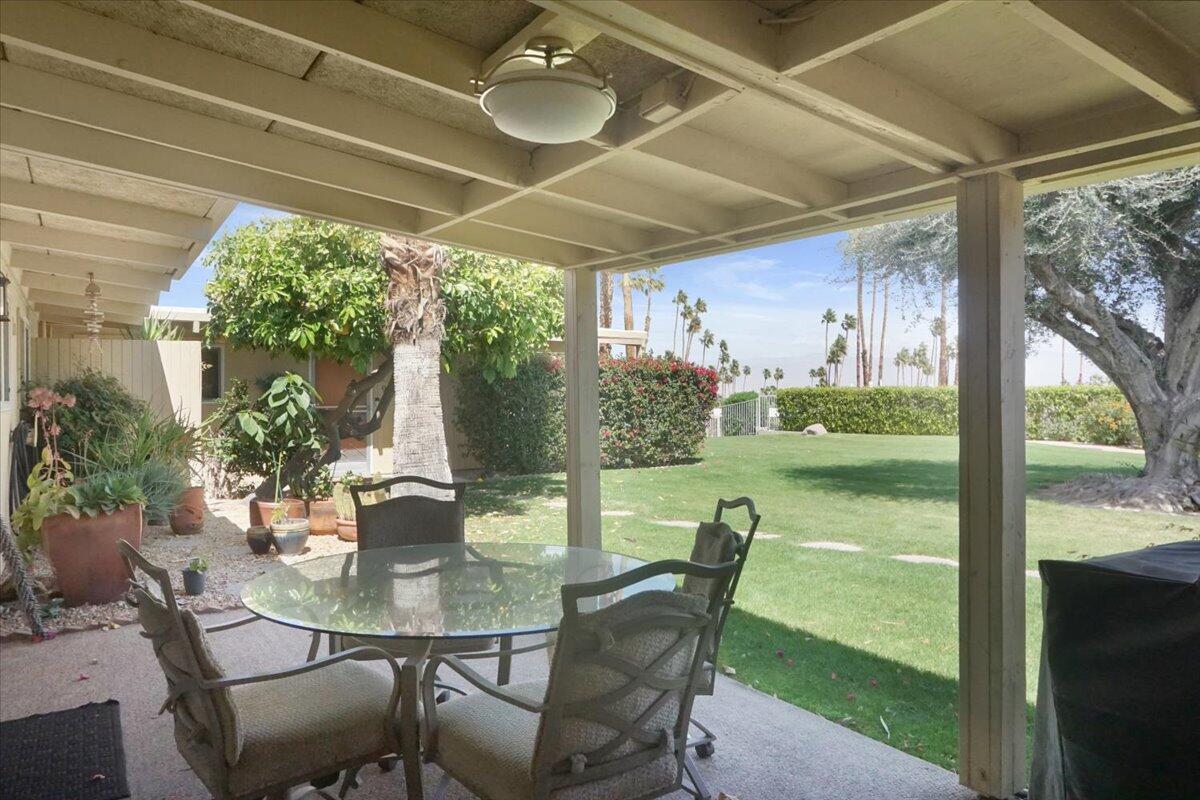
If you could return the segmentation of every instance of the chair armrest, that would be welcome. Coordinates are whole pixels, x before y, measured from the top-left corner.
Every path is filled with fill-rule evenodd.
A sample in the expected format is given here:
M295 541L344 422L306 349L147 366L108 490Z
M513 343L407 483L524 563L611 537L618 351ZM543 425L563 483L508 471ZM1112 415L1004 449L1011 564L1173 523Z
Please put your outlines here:
M394 658L383 649L370 646L361 646L339 652L280 671L250 675L202 680L198 682L200 689L217 689L269 681L292 677L333 665L340 662L369 654L385 659L392 670L395 688L393 693L398 700L400 680L400 668Z
M214 624L210 626L203 626L204 633L212 633L224 631L261 620L264 618L254 615L245 617L227 622Z
M456 656L433 656L426 665L427 685L432 685L432 678L440 664L444 663L479 690L494 697L531 713L543 713L547 707L545 703L531 703L505 688L491 681L473 669ZM519 652L515 650L498 652Z

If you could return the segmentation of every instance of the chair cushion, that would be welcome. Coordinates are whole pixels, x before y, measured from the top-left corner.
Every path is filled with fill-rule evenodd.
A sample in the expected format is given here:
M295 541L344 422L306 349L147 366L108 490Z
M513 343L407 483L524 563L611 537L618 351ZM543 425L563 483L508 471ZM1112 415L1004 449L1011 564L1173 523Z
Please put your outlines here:
M715 565L732 561L736 558L737 551L741 538L729 525L723 522L703 522L698 525L693 548L690 558L691 562L709 565ZM691 594L699 594L707 596L715 589L720 586L722 582L712 579L685 575L683 582L683 592Z
M210 690L209 695L214 704L224 735L226 761L231 766L239 761L243 745L243 735L237 709L233 703L230 688ZM188 608L182 611L182 618L198 662L202 678L210 680L223 679L226 675L209 644L207 636L195 614Z
M532 760L540 716L483 693L477 692L450 700L438 706L438 728L437 763L469 789L488 800L528 800L532 793ZM545 681L510 685L507 690L539 703L545 695Z
M295 676L233 687L232 696L244 732L241 758L230 771L230 788L236 796L308 775L323 766L370 759L393 749L387 733L388 706L393 688L391 676L360 662L345 661Z

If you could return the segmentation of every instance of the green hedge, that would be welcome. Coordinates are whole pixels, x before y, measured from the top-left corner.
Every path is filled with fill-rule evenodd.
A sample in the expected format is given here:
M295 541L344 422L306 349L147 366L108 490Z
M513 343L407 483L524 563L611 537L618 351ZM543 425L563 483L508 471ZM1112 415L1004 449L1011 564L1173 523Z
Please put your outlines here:
M721 406L729 405L754 399L758 396L758 392L753 390L746 390L748 391L735 392L722 399Z
M600 377L601 457L604 467L662 466L698 457L704 439L706 422L717 401L716 375L711 369L689 365L677 360L649 358L602 360ZM477 370L466 369L461 373L455 422L467 439L467 449L491 472L526 474L561 470L565 463L565 381L560 360L540 355L520 367L514 377L487 382Z
M952 435L957 433L957 387L877 387L866 389L822 387L783 389L777 395L781 429L798 431L819 422L831 432L907 435ZM1066 387L1032 387L1026 391L1026 421L1028 438L1129 446L1141 446L1133 412L1119 390L1111 386L1070 386Z

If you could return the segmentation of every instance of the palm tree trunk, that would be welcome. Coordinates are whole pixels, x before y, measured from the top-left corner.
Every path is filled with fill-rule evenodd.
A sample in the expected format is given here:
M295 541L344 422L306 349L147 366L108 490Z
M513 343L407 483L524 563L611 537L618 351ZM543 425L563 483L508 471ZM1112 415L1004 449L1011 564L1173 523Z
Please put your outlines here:
M613 280L611 272L602 271L600 275L600 328L611 328L613 319ZM606 343L600 346L601 355L611 356L612 346Z
M634 327L633 288L629 274L624 274L621 279L621 285L623 305L623 323L625 331L632 331ZM626 345L626 358L636 358L638 354L638 349L636 345Z
M885 276L883 284L883 302L878 354L878 373L880 377L880 381L882 384L885 369L884 352L886 327L888 310L889 288L889 279Z
M856 266L856 296L857 302L855 336L855 354L856 386L861 388L864 384L863 354L863 267L860 259Z
M436 338L421 338L414 345L406 342L394 345L394 402L393 469L397 475L414 475L447 482L451 479L445 435L440 389L441 361L441 341Z
M873 373L874 357L874 341L877 286L877 275L873 274L871 282L871 305L865 362L864 363L864 386L870 386L876 377Z
M938 366L938 386L945 386L949 384L949 377L947 353L947 343L948 329L947 316L949 281L944 276L941 285L940 312L942 323L939 333Z

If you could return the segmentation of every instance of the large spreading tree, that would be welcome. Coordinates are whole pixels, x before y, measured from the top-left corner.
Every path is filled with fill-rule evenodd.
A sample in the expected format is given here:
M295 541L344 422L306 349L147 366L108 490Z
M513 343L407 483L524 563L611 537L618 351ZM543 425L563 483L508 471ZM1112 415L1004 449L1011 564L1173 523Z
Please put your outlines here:
M1027 325L1033 341L1051 332L1064 338L1090 359L1122 391L1134 412L1145 448L1144 483L1149 490L1170 492L1186 504L1200 505L1200 168L1193 167L1032 196L1025 203ZM956 249L954 216L943 214L894 223L854 234L849 251L917 295L941 293Z
M519 364L561 332L563 319L562 280L557 270L519 261L390 237L365 229L297 216L260 221L240 228L216 241L205 263L215 270L206 290L211 321L206 334L212 340L223 340L233 347L261 350L302 360L315 357L351 364L360 375L349 383L339 405L322 413L327 442L316 458L284 467L291 477L339 460L341 439L365 437L378 429L397 396L406 404L404 411L417 408L416 398L436 391L437 370L468 360L478 365L486 378L514 375ZM352 413L376 388L380 390L373 414L366 419ZM440 337L440 344L423 348L404 345ZM433 353L433 362L417 369L417 357ZM402 353L403 368L397 368L396 352ZM426 427L441 426L430 419Z

